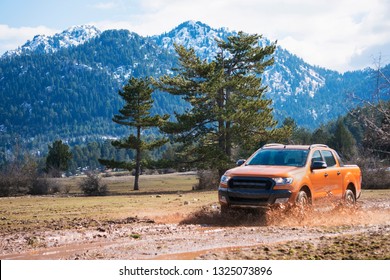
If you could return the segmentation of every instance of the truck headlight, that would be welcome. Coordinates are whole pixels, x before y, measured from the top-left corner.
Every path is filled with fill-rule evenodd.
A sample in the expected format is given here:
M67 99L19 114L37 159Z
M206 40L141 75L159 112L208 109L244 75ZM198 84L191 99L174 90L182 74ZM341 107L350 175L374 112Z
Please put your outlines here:
M227 187L228 182L230 178L230 176L224 175L223 175L220 180L220 185L224 187Z
M277 186L288 185L292 183L293 182L293 178L286 177L288 178L281 177L277 177L275 178L271 178L275 181L275 185Z

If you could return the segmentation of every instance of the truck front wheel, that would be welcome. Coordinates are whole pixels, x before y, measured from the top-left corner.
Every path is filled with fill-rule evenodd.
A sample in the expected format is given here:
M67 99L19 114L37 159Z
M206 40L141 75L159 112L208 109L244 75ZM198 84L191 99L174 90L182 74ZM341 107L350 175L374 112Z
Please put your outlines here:
M303 207L305 207L309 206L310 202L309 204L309 199L307 193L305 191L301 190L298 194L296 200L296 205Z

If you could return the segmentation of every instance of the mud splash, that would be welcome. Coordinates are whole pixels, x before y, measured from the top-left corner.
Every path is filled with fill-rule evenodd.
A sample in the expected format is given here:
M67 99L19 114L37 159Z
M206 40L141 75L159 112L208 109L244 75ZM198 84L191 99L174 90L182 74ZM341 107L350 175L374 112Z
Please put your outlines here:
M354 207L349 207L341 205L331 205L302 209L298 207L282 207L271 209L264 211L249 210L233 211L227 215L222 215L218 208L214 207L204 207L200 210L191 214L180 222L182 224L197 224L209 226L227 227L242 226L273 226L292 227L296 226L311 227L325 227L348 226L361 226L381 224L390 224L390 207L382 207L359 204Z
M390 223L390 209L385 210L372 208L366 209L359 206L353 207L338 206L328 209L314 208L303 210L296 208L271 210L268 214L268 221L269 225L282 226L293 226L322 227L349 226L361 226Z

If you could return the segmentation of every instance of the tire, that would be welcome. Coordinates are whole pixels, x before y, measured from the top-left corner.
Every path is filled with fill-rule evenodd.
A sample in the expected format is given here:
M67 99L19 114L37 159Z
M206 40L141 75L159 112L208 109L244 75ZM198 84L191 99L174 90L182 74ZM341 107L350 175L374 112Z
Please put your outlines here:
M296 205L301 207L304 208L308 207L310 205L310 201L308 196L306 192L304 191L299 191L299 192L296 199Z
M354 193L351 189L347 189L344 196L344 202L347 207L351 207L355 206L356 202L356 198Z

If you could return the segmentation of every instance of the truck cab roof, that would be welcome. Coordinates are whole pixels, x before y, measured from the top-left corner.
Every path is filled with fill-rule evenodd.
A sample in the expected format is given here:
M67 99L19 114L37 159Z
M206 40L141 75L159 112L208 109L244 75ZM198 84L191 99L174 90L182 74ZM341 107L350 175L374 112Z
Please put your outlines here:
M285 149L304 150L310 150L314 148L320 147L321 148L330 148L326 145L322 144L302 145L288 145L276 143L271 143L263 146L262 149Z

